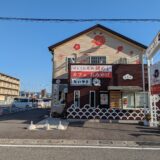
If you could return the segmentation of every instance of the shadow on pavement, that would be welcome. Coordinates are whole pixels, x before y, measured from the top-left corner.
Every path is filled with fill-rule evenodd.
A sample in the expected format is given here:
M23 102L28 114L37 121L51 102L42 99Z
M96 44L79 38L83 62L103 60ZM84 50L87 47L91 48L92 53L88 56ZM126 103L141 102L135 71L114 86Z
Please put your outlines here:
M12 123L12 122L17 120L22 121L24 122L18 122L21 123L30 124L32 120L34 124L35 123L36 123L41 120L44 119L44 115L49 115L49 109L44 109L36 108L38 109L29 110L20 112L14 113L9 114L0 116L0 122L7 123Z

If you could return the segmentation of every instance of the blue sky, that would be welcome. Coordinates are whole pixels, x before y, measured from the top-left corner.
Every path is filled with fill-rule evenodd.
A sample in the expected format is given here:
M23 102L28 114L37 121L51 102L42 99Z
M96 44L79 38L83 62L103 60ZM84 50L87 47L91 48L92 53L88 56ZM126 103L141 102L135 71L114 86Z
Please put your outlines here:
M48 46L49 46L74 34L94 25L99 22L71 23L46 23L36 22L32 23L30 22L0 21L0 72L15 76L21 80L21 90L34 91L38 91L45 87L50 92L51 84L51 71L52 67L51 60L51 55L48 50ZM0 0L0 16L9 17L19 17L42 18L117 18L160 18L159 8L160 4L159 0L84 0L47 0ZM142 43L148 46L154 37L160 29L160 23L125 23L103 22L101 24Z

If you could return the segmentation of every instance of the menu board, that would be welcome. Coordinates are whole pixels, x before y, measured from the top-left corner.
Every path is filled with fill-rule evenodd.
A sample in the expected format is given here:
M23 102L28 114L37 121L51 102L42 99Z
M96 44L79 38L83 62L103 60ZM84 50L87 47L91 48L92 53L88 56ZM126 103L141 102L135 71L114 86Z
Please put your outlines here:
M100 104L103 105L108 105L108 93L101 93L100 96Z
M120 108L121 106L121 92L119 91L111 91L110 94L110 104L111 108Z

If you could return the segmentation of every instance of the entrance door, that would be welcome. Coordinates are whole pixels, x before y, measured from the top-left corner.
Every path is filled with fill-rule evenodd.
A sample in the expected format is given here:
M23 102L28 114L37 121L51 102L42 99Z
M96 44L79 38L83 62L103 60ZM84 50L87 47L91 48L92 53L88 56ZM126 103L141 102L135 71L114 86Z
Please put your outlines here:
M80 91L79 90L75 90L74 93L74 106L76 107L80 107Z
M96 105L96 100L95 91L90 91L90 99L89 97L90 105L91 107L95 107Z

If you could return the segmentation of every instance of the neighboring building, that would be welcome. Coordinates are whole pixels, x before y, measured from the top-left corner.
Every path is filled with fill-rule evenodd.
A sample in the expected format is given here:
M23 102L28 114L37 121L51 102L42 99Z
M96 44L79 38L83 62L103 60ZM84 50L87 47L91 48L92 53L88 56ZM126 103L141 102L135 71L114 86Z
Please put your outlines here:
M9 100L10 100L18 96L19 96L20 84L20 80L16 78L10 76L2 73L0 73L0 101Z
M103 119L126 120L142 120L144 117L144 104L143 93L142 58L147 47L146 46L120 34L105 27L98 24L88 29L49 47L52 54L53 66L52 95L52 112L64 112L67 118L84 119ZM145 88L147 91L147 72L145 68ZM148 106L147 96L145 102ZM65 105L59 105L59 103L63 103Z
M46 98L47 96L47 90L46 89L42 89L41 92L41 94L42 98Z

